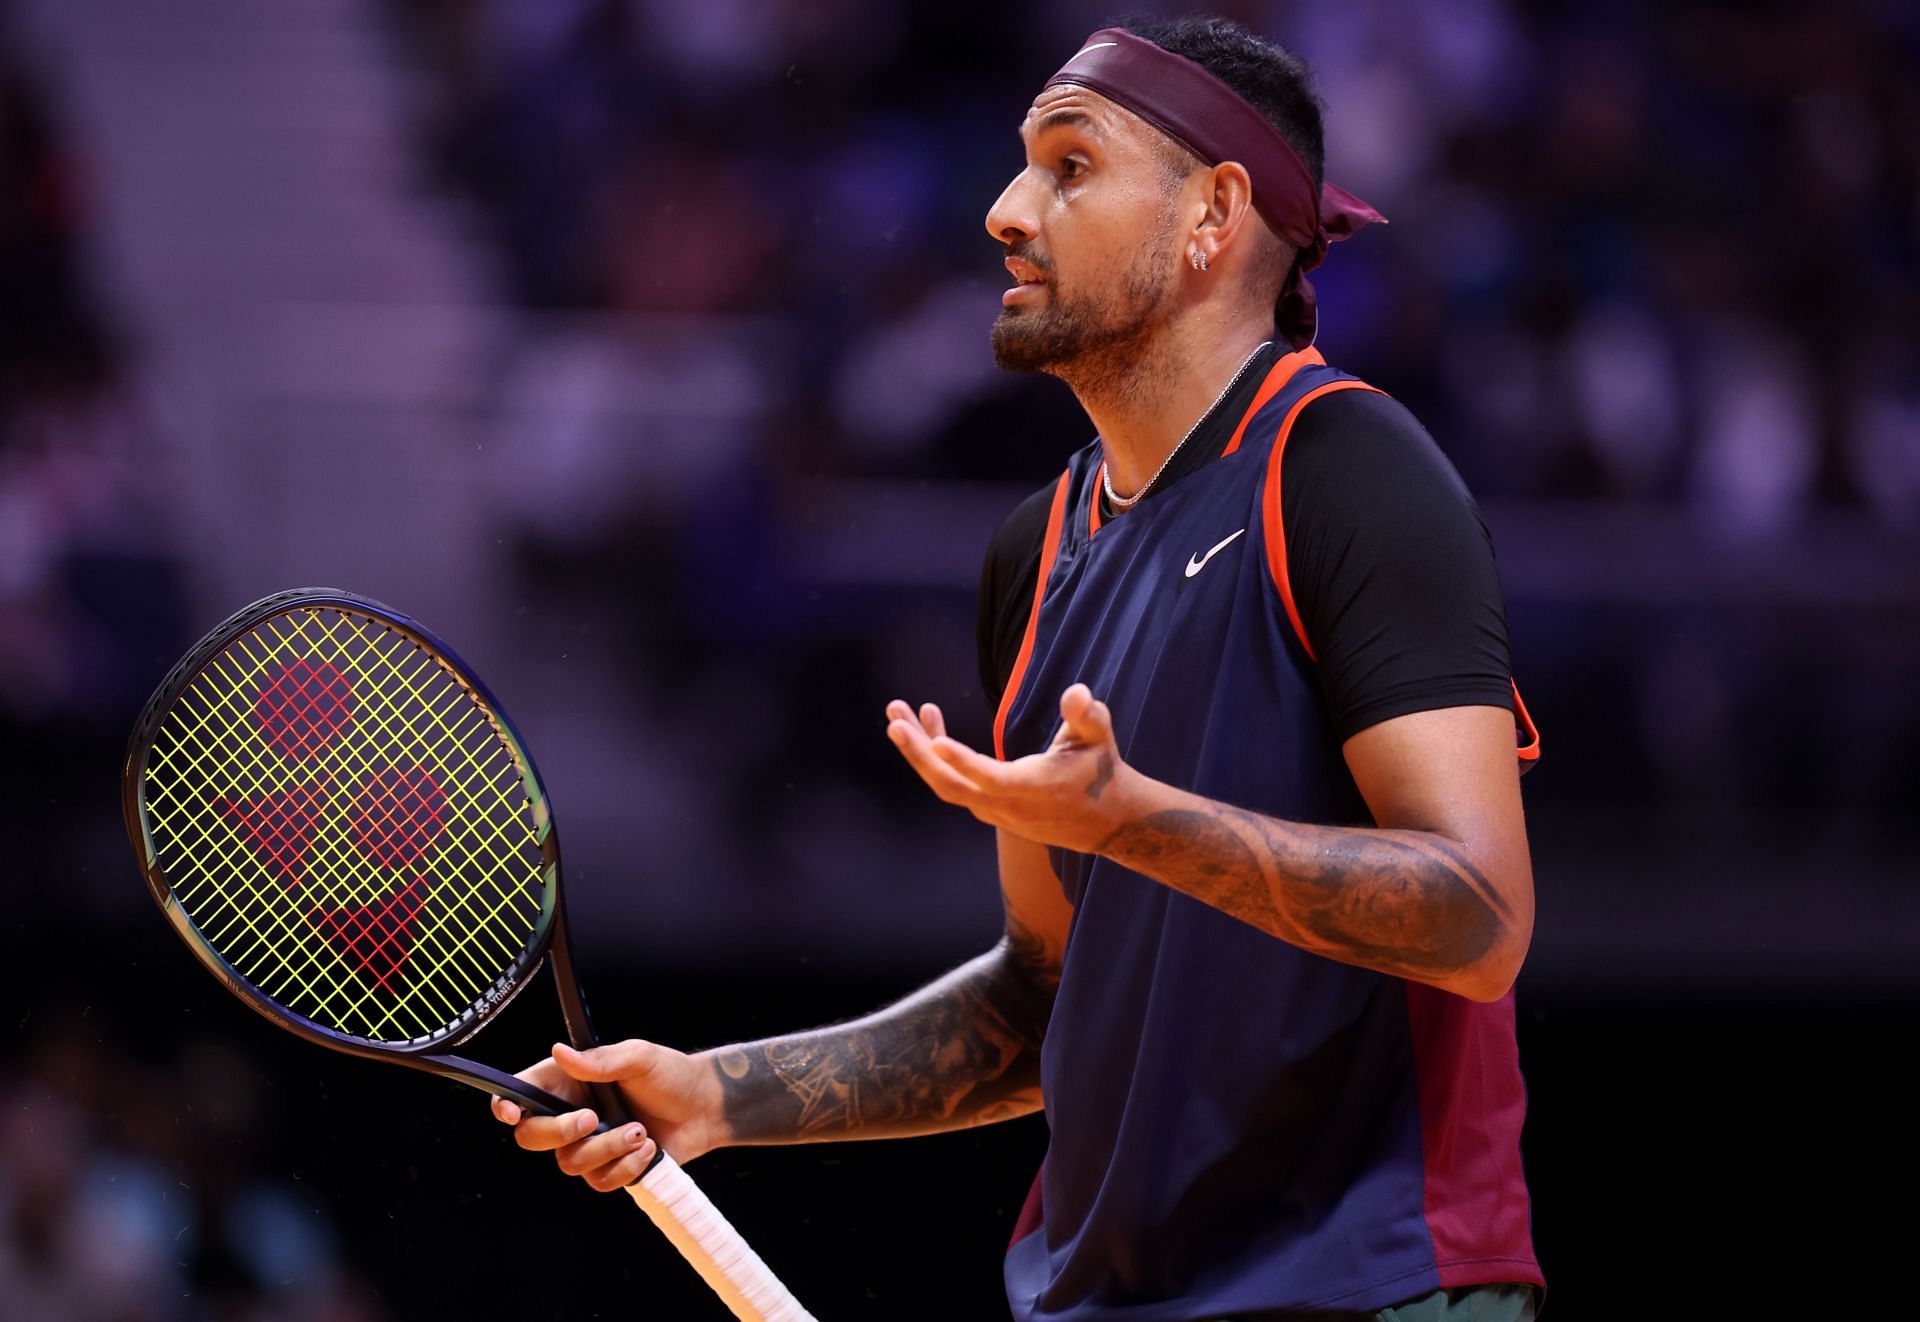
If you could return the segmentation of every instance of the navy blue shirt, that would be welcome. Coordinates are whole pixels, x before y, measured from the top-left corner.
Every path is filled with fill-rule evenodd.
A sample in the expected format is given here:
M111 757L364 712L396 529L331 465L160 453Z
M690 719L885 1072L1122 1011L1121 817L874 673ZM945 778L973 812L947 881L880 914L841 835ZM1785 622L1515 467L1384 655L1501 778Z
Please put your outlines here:
M1051 1147L1004 1264L1010 1307L1019 1322L1192 1321L1310 1309L1378 1309L1438 1288L1508 1280L1543 1283L1531 1248L1529 1203L1518 1150L1524 1099L1513 1033L1513 997L1488 1005L1306 952L1103 857L1052 849L1052 863L1075 910L1040 1065ZM1223 802L1293 821L1370 826L1372 820L1339 751L1343 739L1294 589L1282 464L1295 423L1365 387L1305 350L1265 363L1214 455L1115 520L1101 517L1098 441L1076 453L1049 496L1026 618L995 722L996 752L1009 759L1046 748L1057 726L1059 692L1082 680L1111 708L1120 754L1144 774ZM1514 705L1510 673L1430 689L1424 703ZM1442 459L1445 483L1426 500L1467 500ZM1420 515L1387 504L1371 517L1417 524ZM1361 705L1377 715L1405 699L1389 690ZM1443 590L1450 575L1415 566L1428 591ZM1337 562L1351 544L1329 534L1319 553Z
M1374 391L1346 391L1324 396L1299 415L1283 455L1282 500L1294 596L1316 658L1321 689L1339 739L1395 716L1450 706L1509 704L1509 644L1492 540L1477 506L1438 446L1406 409ZM996 710L1028 622L1052 483L1016 507L990 542L980 584L977 636L982 691ZM1219 456L1281 349L1269 347L1176 455L1145 500L1153 500Z

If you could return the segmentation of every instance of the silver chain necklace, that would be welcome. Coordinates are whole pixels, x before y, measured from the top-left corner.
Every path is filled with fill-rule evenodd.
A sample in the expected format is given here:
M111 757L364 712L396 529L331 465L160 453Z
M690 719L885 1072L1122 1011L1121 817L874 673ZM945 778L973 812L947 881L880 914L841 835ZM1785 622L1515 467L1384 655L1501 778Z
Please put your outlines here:
M1210 406L1199 416L1154 473L1131 497L1119 498L1112 485L1109 465L1103 461L1101 471L1105 496L1115 510L1123 511L1131 508L1145 496L1202 423L1208 419L1231 392L1261 352L1270 346L1271 340L1256 346Z

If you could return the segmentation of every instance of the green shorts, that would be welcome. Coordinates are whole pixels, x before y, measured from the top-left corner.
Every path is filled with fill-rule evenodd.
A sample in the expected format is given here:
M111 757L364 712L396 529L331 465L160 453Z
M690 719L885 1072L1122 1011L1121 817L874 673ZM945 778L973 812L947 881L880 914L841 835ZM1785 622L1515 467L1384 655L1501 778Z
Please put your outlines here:
M1324 1322L1534 1322L1540 1309L1541 1291L1533 1284L1503 1283L1438 1290L1377 1311L1345 1311L1333 1310L1264 1314L1253 1317L1221 1319L1221 1322Z

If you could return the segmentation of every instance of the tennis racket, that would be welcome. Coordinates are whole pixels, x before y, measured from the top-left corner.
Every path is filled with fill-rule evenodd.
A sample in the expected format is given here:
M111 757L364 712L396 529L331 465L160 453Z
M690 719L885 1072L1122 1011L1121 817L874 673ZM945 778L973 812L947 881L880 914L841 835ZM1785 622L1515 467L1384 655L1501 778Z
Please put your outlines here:
M532 760L498 702L465 664L421 625L378 603L342 591L309 588L271 595L228 618L178 662L145 707L131 738L123 782L125 822L146 882L176 933L226 988L280 1027L318 1045L455 1079L545 1116L575 1109L570 1103L490 1066L449 1053L496 1016L550 962L569 1042L582 1050L598 1044L571 958L562 902L559 842L549 802ZM672 1158L663 1151L628 1191L737 1317L762 1322L811 1322L807 1313ZM603 1131L630 1119L610 1084L592 1088Z

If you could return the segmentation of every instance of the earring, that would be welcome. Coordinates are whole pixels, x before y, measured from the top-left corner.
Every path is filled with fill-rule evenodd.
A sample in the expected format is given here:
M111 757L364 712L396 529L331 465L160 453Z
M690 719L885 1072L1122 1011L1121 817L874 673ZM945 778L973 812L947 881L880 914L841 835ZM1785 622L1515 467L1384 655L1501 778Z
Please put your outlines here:
M1190 251L1190 262L1194 270L1204 272L1208 270L1208 260L1204 252L1198 249Z

